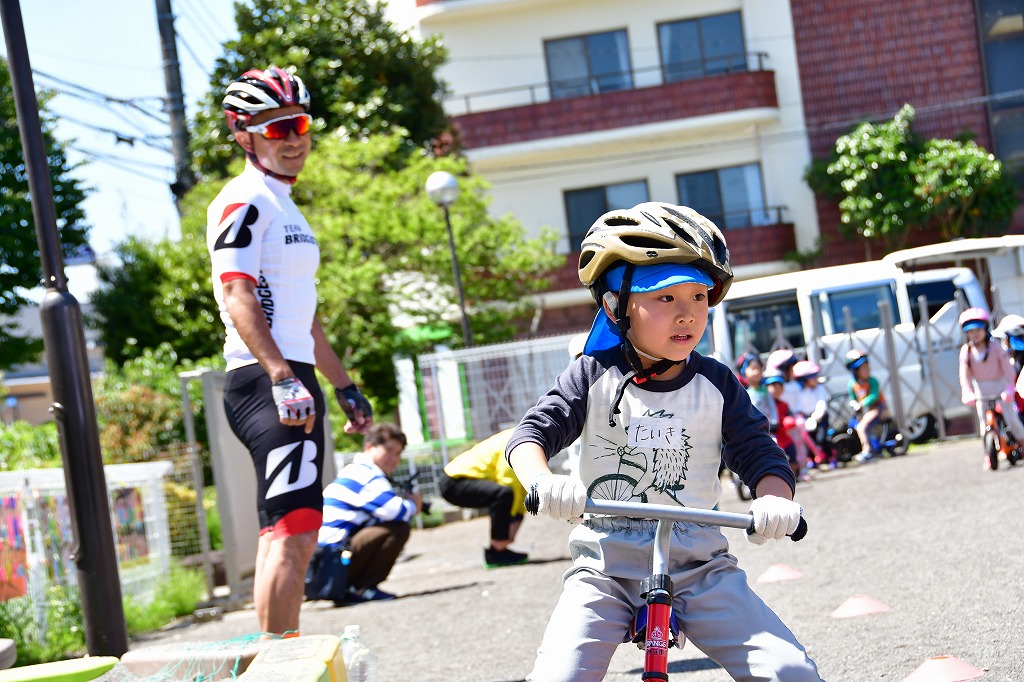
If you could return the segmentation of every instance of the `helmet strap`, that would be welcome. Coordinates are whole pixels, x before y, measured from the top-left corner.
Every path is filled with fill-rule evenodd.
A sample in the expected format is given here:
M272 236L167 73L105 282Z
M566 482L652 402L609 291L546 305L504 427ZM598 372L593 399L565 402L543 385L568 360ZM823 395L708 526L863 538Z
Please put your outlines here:
M255 154L250 152L246 152L246 155L250 163L262 173L270 177L289 184L294 184L297 180L297 176L289 176L276 173L266 168L261 164L259 162Z
M628 301L635 265L627 262L619 289L615 313L616 317L615 322L623 339L620 349L632 369L620 381L609 409L609 426L615 426L615 414L621 412L618 408L626 387L631 381L638 385L664 373L686 360L675 361L663 358L659 359L642 352L635 348L628 337L628 331L631 327L627 312ZM650 367L644 367L640 354L656 362Z

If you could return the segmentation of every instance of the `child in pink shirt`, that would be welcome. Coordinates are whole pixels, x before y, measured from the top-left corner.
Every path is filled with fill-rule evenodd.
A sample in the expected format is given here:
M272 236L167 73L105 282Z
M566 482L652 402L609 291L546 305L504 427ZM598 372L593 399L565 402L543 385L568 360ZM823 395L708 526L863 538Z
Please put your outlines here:
M983 397L998 396L1004 420L1017 443L1024 443L1024 428L1017 413L1013 397L1016 391L1014 374L1006 352L999 343L993 342L989 332L990 320L989 314L981 308L971 308L962 313L959 321L967 339L960 352L959 359L959 375L963 404L977 408L982 437L985 429Z

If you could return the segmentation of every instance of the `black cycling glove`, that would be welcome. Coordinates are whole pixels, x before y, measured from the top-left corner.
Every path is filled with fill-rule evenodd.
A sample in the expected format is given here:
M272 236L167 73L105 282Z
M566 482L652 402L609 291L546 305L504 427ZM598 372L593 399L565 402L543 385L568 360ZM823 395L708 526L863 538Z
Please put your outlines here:
M335 394L341 408L349 421L355 423L357 415L361 413L365 419L370 419L373 415L372 408L369 402L354 384L350 384L342 388L335 388Z

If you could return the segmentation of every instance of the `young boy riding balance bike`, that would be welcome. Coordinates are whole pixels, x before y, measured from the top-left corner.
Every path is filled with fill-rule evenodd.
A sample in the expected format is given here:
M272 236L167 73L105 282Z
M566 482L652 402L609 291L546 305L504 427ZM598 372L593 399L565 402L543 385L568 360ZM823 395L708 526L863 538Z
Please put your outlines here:
M795 481L786 457L770 437L767 419L753 408L745 390L728 367L693 350L707 327L709 307L721 301L733 279L725 239L713 223L688 207L646 202L631 209L611 211L598 219L583 240L578 275L600 306L582 357L572 363L517 427L506 449L511 466L539 502L539 513L570 521L582 516L587 497L608 499L613 490L622 501L713 509L720 497L719 465L721 460L752 487L753 543L780 539L797 530L802 510L792 499ZM673 583L672 607L687 638L737 680L819 681L817 668L793 634L750 588L718 527L676 521L666 571ZM641 605L641 583L649 574L656 522L611 515L592 515L570 533L570 549L575 562L564 578L564 591L550 619L529 680L597 681L604 677L613 654ZM573 476L552 474L546 462L577 437L583 438L579 468Z

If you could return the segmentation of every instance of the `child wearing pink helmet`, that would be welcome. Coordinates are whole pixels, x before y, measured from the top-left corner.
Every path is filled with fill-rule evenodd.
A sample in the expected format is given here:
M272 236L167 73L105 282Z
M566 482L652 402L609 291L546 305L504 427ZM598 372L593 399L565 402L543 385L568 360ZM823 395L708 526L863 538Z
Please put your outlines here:
M959 355L959 376L963 404L977 409L982 437L985 429L984 408L981 398L989 396L999 396L999 401L1006 424L1017 443L1024 443L1024 427L1019 418L1014 402L1016 377L1006 352L999 343L993 342L990 332L991 321L988 312L981 308L969 308L960 315L959 322L966 338Z

